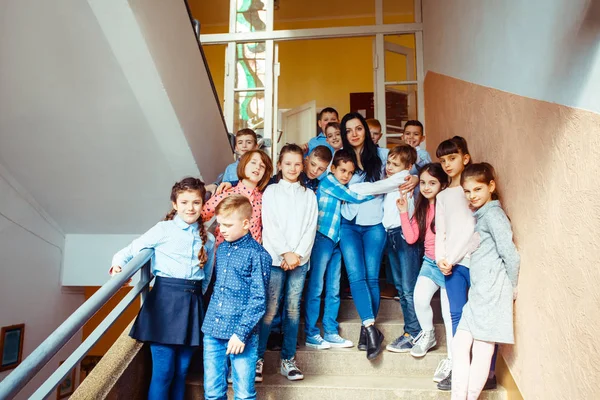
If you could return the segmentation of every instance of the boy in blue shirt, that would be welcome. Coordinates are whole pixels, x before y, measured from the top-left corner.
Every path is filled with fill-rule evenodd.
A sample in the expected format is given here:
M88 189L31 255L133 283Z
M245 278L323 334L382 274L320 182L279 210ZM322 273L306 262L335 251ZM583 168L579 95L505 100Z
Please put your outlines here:
M249 231L252 207L248 199L241 195L233 195L224 199L216 208L216 218L225 241L217 248L215 269L216 277L214 289L202 328L204 335L204 390L206 399L221 399L227 397L227 359L231 361L233 388L236 398L256 399L255 385L258 338L257 326L266 310L266 299L269 282L272 259L267 251L253 239Z
M310 154L314 148L321 145L329 148L332 153L336 150L327 143L325 132L325 129L328 123L333 122L339 122L339 117L338 113L333 107L327 107L319 112L317 124L319 128L319 132L317 136L312 138L308 143L307 148L307 154Z
M373 196L363 196L349 190L346 186L350 180L355 170L355 166L348 151L341 149L336 152L331 167L331 173L326 175L321 181L317 190L318 214L317 231L310 261L311 269L305 300L306 311L305 316L306 346L317 349L327 349L331 347L353 347L353 343L349 340L339 337L337 320L340 302L341 253L339 248L341 217L341 202L359 203L373 199ZM321 295L325 287L325 305L323 318L324 338L320 335L320 331L316 324L320 314Z
M207 193L208 192L214 193L218 186L223 182L231 182L238 181L237 171L237 167L239 163L239 159L247 152L258 148L258 139L256 134L252 129L246 128L238 131L235 136L235 145L234 150L237 156L237 160L227 166L223 174L218 177L215 183L206 186Z

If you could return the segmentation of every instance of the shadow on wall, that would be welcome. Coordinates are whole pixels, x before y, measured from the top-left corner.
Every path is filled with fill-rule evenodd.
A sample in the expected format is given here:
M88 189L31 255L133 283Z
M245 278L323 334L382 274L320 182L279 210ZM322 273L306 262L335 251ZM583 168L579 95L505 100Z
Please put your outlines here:
M559 48L557 62L554 67L547 86L546 98L552 98L551 93L556 92L556 85L559 84L566 98L572 99L573 104L577 104L579 99L589 93L600 91L600 71L596 71L596 76L593 75L595 65L596 70L600 69L600 0L589 0L588 6L574 22L570 30L565 30L562 26L565 21L561 19L556 20L557 31L563 31L567 32L560 43L554 44ZM572 7L567 1L565 7Z

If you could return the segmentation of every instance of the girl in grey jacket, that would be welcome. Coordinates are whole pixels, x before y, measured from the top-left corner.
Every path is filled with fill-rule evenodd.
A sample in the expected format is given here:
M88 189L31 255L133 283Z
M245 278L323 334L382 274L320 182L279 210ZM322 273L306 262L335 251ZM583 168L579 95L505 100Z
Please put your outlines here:
M457 332L453 340L453 366L452 399L477 399L487 379L491 361L496 343L513 344L513 302L516 295L520 258L513 241L511 225L497 198L493 166L486 163L468 165L461 176L461 184L476 218L475 235L479 237L479 247L472 253L470 266L471 286L467 303L464 308Z

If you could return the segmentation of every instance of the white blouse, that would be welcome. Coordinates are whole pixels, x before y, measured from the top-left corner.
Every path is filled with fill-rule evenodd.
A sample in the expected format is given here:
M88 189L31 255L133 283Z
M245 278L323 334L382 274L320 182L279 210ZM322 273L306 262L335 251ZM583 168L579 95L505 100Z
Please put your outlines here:
M269 185L263 194L262 203L263 245L270 255L274 266L280 266L283 260L283 253L293 252L299 255L301 266L309 261L316 233L317 226L318 210L316 196L312 190L302 187L299 182L291 183L282 179L276 184Z

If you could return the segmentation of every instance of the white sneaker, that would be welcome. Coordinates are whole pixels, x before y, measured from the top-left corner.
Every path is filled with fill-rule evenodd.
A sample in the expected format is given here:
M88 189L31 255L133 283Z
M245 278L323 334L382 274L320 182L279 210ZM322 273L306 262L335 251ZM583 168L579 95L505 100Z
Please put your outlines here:
M307 336L305 341L305 345L308 347L320 350L326 349L330 349L332 346L326 341L320 336L322 335L316 334L318 335L311 336Z
M255 382L262 382L263 380L263 368L264 360L261 358L259 358L256 363L255 373Z
M433 381L438 383L447 378L449 375L452 369L452 360L448 358L444 358L446 359L441 360L435 372L433 377Z
M429 331L421 331L413 341L413 346L410 352L412 356L417 358L424 357L430 349L436 346L437 342L435 336L435 330Z
M339 334L325 334L325 341L330 344L331 347L340 348L350 348L354 346L353 342L347 339L342 338Z
M282 359L281 362L280 373L284 376L286 376L288 380L295 381L304 379L304 376L301 370L297 367L295 358L294 357L290 359Z

